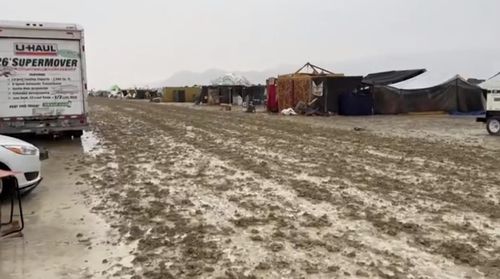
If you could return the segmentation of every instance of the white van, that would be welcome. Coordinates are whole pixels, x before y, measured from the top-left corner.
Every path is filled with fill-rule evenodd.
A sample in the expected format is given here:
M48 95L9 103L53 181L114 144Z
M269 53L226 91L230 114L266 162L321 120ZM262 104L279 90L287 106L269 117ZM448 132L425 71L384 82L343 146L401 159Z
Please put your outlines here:
M6 21L0 21L0 134L18 134L22 133L51 134L63 133L78 137L88 128L86 96L87 98L87 89L84 36L83 29L77 25L72 24L41 23Z

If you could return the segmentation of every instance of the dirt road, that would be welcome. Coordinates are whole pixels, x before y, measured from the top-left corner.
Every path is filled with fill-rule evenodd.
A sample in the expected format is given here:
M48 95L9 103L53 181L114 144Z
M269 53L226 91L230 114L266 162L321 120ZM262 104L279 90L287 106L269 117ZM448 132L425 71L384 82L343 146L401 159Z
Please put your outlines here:
M115 275L136 278L359 278L364 277L397 278L499 278L500 270L500 157L497 149L481 147L483 140L474 140L470 130L479 131L482 127L469 120L440 119L461 128L447 127L440 137L422 136L426 126L415 116L417 127L407 121L410 132L403 137L381 132L373 124L368 130L355 129L347 122L337 125L335 118L293 119L263 114L247 114L141 102L100 99L90 99L94 133L101 139L100 148L79 162L89 168L80 177L81 182L94 186L85 194L97 203L93 209L104 216L121 235L122 241L135 246L133 267L124 267ZM462 132L467 140L460 140ZM399 123L403 132L406 125Z

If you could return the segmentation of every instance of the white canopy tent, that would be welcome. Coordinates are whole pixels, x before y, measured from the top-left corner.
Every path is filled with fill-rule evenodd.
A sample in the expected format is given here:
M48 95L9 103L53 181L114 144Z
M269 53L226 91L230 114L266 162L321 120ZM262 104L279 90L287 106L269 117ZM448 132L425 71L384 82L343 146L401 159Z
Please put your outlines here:
M222 76L216 79L211 81L211 85L218 86L249 86L252 84L245 77L241 76L231 73Z
M480 84L478 85L482 88L486 90L490 93L500 93L500 73L497 74L491 78Z

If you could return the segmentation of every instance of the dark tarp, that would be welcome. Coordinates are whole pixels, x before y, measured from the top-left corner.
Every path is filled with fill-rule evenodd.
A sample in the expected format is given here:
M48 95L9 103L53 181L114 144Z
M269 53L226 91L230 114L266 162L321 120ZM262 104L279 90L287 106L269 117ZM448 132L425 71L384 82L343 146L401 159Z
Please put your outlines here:
M484 79L470 78L466 80L468 81L467 82L474 85L478 85L486 81Z
M242 97L245 86L241 86L237 85L235 86L217 85L212 86L202 86L201 91L199 96L195 102L197 104L203 103L218 104L232 104L233 97L238 95ZM212 97L216 97L211 101L215 103L209 103L210 99L211 99L210 94L216 94Z
M186 94L185 90L175 90L174 93L174 98L175 102L185 102L186 100Z
M219 102L222 104L232 104L232 88L228 87L220 87L219 90Z
M135 92L135 99L146 99L159 97L159 93L157 91L153 90L148 90L136 89L132 92ZM127 92L130 93L132 93L131 92Z
M485 101L482 89L477 86L471 84L458 76L442 84L429 88L405 90L389 86L374 86L372 89L374 100L374 109L376 114L392 114L416 112L444 111L449 113L460 112L464 113L469 112L484 111L485 107Z
M402 113L402 108L401 110L402 102L402 97L400 93L400 89L388 86L375 86L371 88L374 101L374 114L395 114Z
M363 83L369 85L388 85L393 84L407 80L413 78L422 74L427 71L424 69L416 69L414 70L390 71L370 74L363 78Z
M371 94L349 93L345 93L340 95L339 102L339 110L340 108L339 115L352 116L372 115L374 106L373 101Z
M352 93L359 90L362 85L361 82L363 77L359 76L340 76L336 77L323 77L313 78L313 82L317 85L323 82L323 97L319 98L318 105L320 107L320 111L325 113L329 112L336 113L340 113L339 104L340 95L344 93Z
M244 88L243 92L242 93L242 97L245 102L248 101L253 102L254 105L260 105L264 102L265 98L265 91L266 87L258 85L259 86L251 86Z
M202 86L201 91L201 92L197 98L195 102L198 105L202 103L206 103L208 100L208 95L209 87L205 86Z

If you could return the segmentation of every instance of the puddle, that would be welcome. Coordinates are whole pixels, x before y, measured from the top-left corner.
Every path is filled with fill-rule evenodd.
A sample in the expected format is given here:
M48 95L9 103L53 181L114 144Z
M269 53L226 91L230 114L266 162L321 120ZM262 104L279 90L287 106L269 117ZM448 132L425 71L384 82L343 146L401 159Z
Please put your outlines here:
M100 145L100 141L96 135L92 132L84 132L84 133L81 138L82 145L84 153L93 154L91 155L96 155L100 154L104 152L103 148Z
M485 149L492 150L500 150L500 138L498 137L487 135L482 138L482 142L481 147L482 145Z

